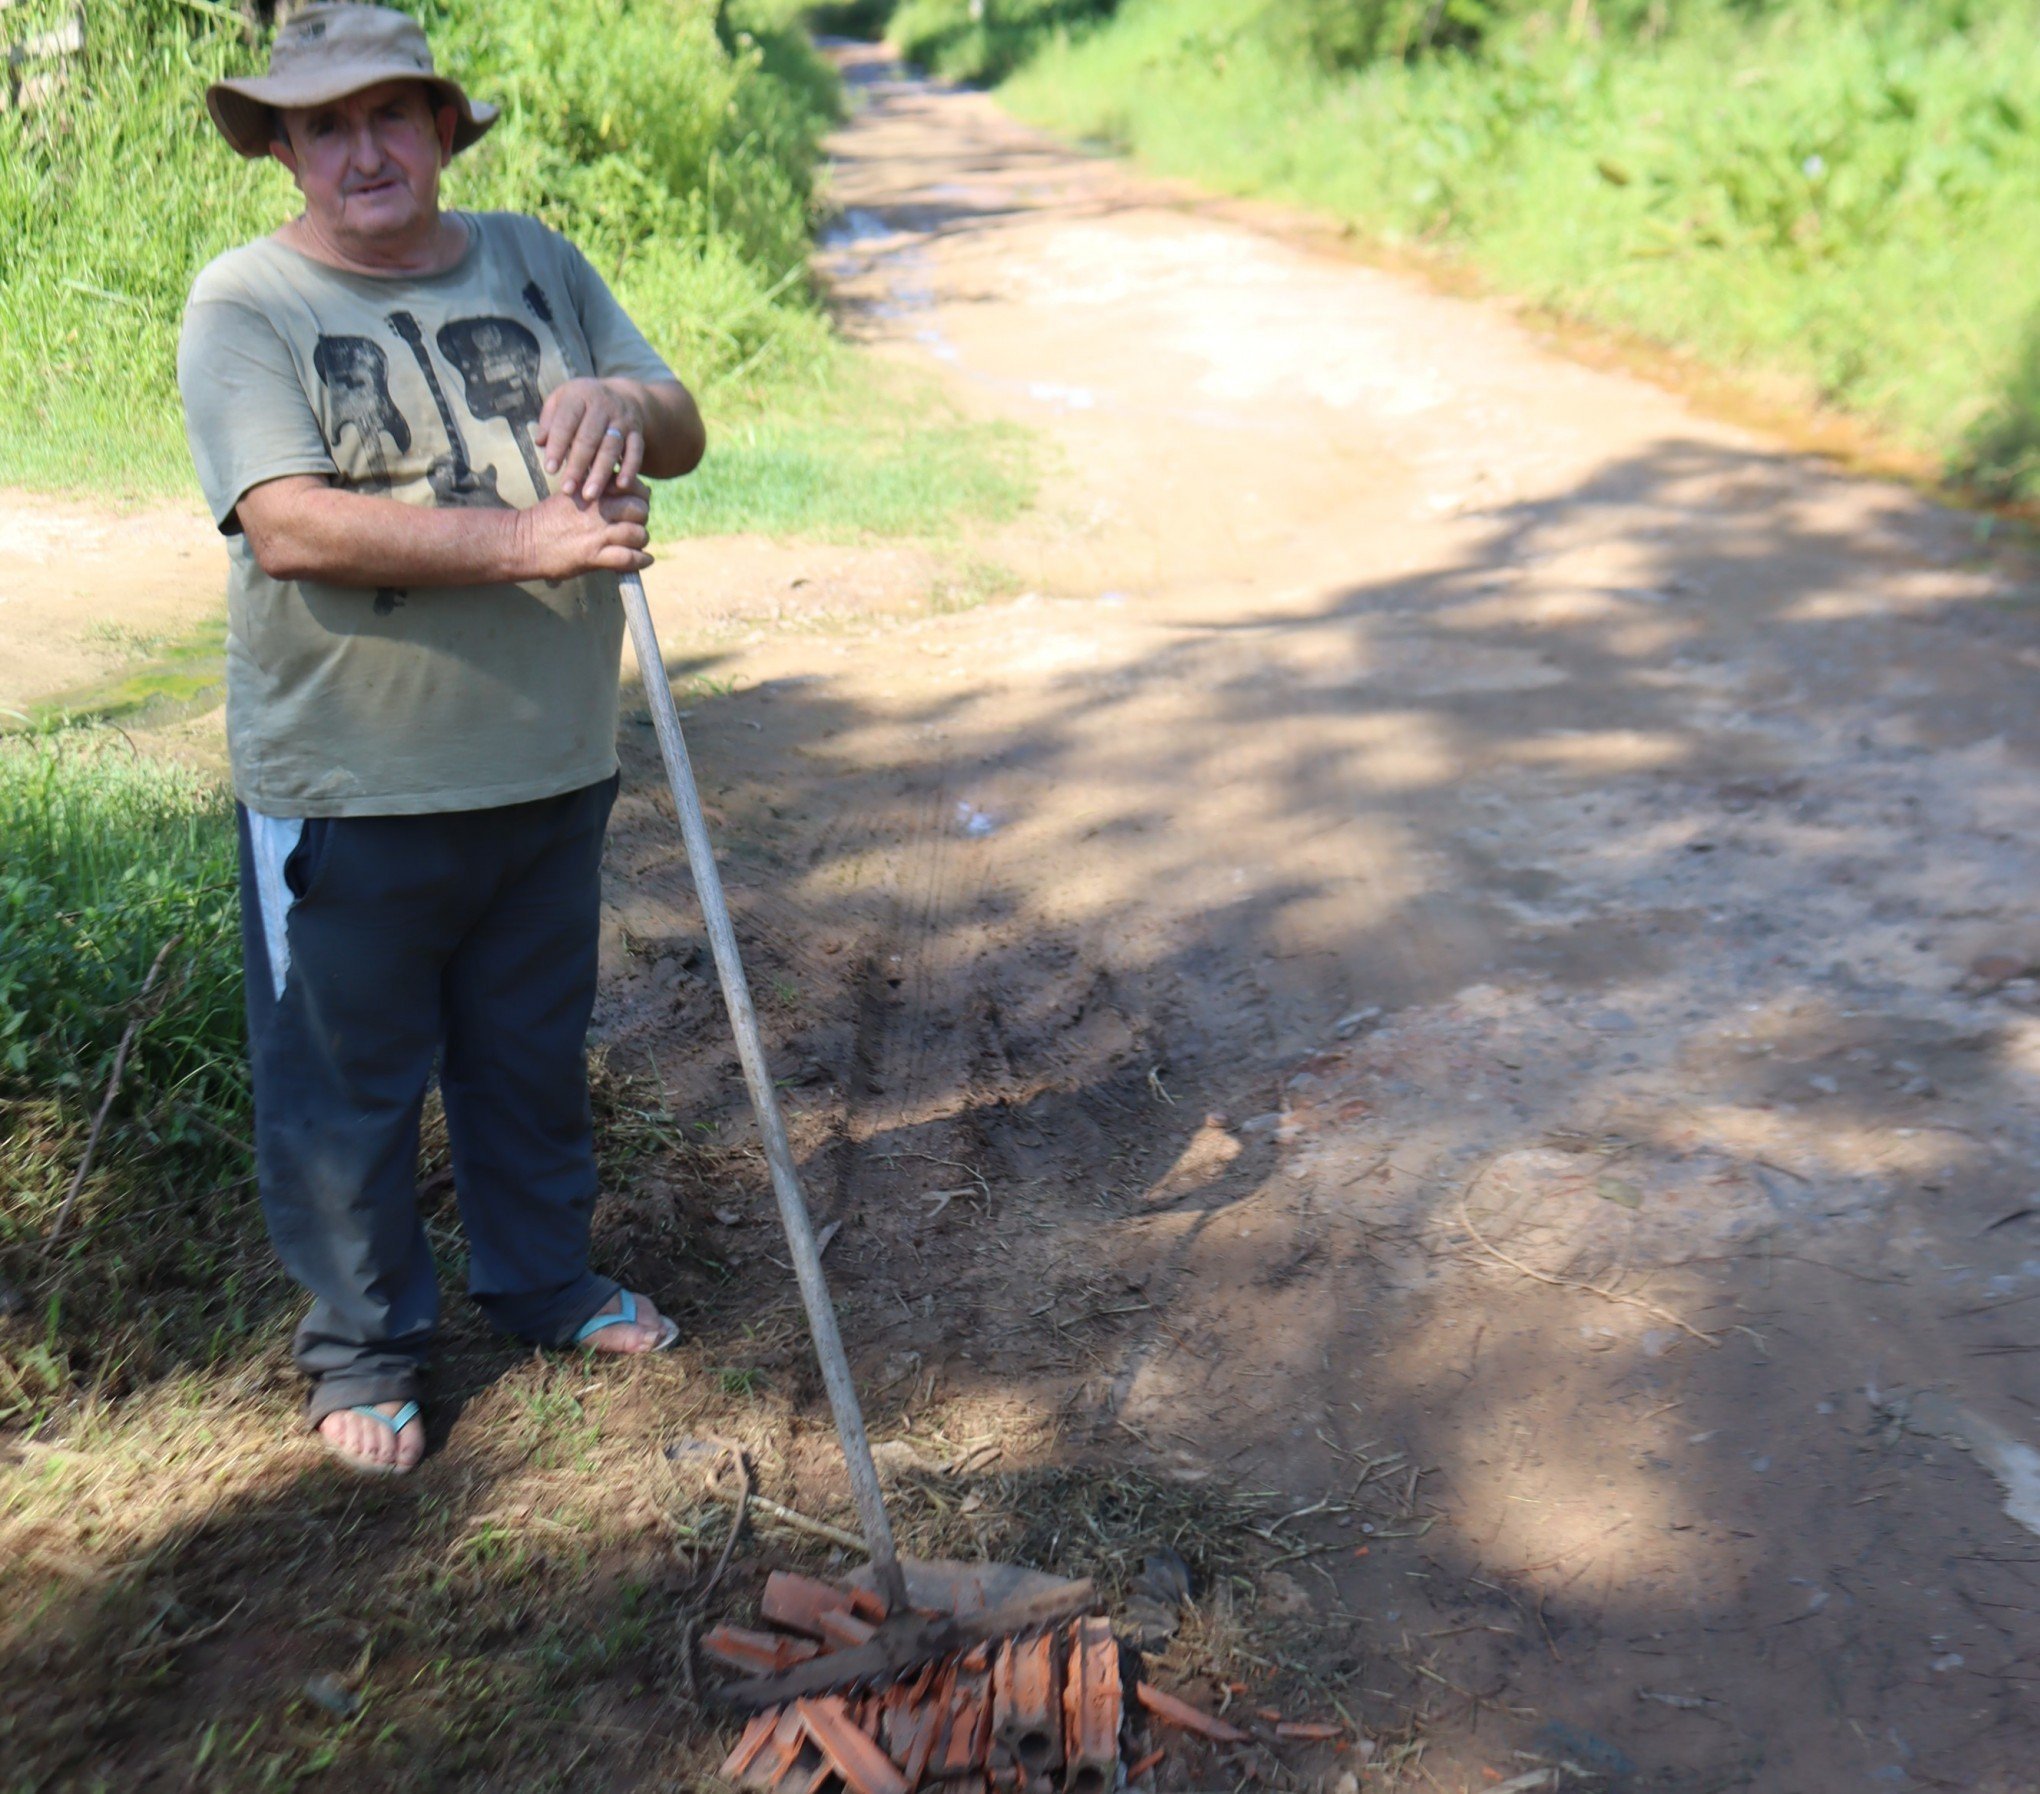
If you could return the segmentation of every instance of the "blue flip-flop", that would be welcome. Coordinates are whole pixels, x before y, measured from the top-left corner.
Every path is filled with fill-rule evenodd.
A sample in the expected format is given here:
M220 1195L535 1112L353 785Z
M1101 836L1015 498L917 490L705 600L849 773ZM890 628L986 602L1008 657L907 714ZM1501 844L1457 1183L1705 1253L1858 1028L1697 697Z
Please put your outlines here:
M418 1401L408 1399L394 1415L386 1415L373 1405L351 1406L347 1411L370 1418L388 1428L393 1436L398 1436L406 1426L419 1417L422 1411ZM414 1466L403 1466L395 1462L384 1463L362 1458L326 1440L327 1450L358 1473L372 1475L407 1474Z
M594 1334L611 1326L636 1324L638 1308L637 1299L628 1290L619 1290L618 1310L614 1313L598 1313L585 1322L574 1335L574 1343L585 1345ZM679 1336L678 1324L669 1316L661 1316L661 1335L650 1351L665 1350L676 1342Z

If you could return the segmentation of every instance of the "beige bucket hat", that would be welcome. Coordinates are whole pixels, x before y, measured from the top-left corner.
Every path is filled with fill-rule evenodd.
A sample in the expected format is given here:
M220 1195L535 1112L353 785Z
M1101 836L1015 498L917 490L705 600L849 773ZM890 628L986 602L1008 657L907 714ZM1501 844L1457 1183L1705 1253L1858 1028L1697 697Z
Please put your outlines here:
M436 73L430 47L421 27L405 14L384 7L321 0L292 14L275 32L267 75L217 82L207 89L206 102L211 118L241 156L254 159L268 154L275 109L320 106L391 79L420 79L433 89L436 104L453 106L459 116L452 144L455 155L479 139L497 119L498 108L470 100L458 82Z

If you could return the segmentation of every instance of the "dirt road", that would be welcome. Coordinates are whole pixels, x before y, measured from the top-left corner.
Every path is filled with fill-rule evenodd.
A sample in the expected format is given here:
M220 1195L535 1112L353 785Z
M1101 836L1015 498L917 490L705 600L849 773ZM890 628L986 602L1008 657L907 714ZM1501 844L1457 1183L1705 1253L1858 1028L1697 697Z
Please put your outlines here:
M1291 1769L1368 1785L1860 1794L1867 1789L2035 1790L2040 1746L2040 982L2040 635L2021 568L1981 554L1971 521L1790 457L1640 384L1558 359L1504 314L1192 209L1018 129L982 97L906 84L856 50L828 268L853 331L941 371L965 405L1042 431L1048 498L1030 520L966 549L1020 596L926 604L926 558L880 550L699 544L661 563L653 594L694 710L691 726L818 1207L844 1225L828 1258L880 1429L950 1402L1037 1424L1041 1452L1208 1492L1265 1491L1281 1522L1246 1580L1209 1591L1202 1624L1323 1711L1336 1698L1371 1742ZM784 1286L643 717L628 725L599 1025L613 1065L653 1076L736 1169L708 1227L740 1291ZM703 1327L732 1307L641 1206L605 1220L605 1244ZM1165 1786L1237 1780L1178 1755Z
M856 331L943 369L969 405L1040 426L1057 455L1045 517L986 549L1021 574L1025 597L861 636L757 630L722 664L747 684L700 723L801 1076L810 1144L862 1350L1028 1394L1084 1450L1290 1497L1300 1558L1259 1588L1260 1615L1382 1735L1422 1734L1428 1786L1459 1789L1570 1762L1563 1785L1812 1794L1892 1787L2035 1788L2040 1637L2040 1242L2036 876L2039 638L2018 568L1977 558L1971 521L1783 455L1642 385L1555 359L1504 315L1184 209L1017 129L982 97L905 85L853 52L862 108L839 144L832 274ZM707 1028L708 994L658 948L685 915L682 878L639 781L617 868L638 954L620 955L609 1024L619 1051L677 1036L639 995L677 977Z

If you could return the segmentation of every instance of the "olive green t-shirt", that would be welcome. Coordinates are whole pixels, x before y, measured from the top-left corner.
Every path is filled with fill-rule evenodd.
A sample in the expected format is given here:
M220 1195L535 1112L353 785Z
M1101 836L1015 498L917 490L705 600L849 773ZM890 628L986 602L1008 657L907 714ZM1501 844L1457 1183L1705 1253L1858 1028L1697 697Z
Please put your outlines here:
M250 487L286 475L324 475L340 488L420 505L526 508L551 492L533 433L544 397L571 376L673 378L582 254L538 220L507 214L461 214L470 240L461 261L440 275L378 278L337 271L267 238L223 254L197 277L185 312L178 364L188 436L201 485L230 549L226 727L236 794L252 811L284 817L408 814L491 807L556 795L604 779L614 771L622 612L614 574L551 582L382 590L268 577L251 554L235 508Z

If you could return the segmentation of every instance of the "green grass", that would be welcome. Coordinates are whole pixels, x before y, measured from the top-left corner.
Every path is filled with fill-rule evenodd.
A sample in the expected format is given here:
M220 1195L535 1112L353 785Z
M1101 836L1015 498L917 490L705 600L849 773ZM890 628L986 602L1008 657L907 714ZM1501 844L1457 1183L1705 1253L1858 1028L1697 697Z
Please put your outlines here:
M1011 456L993 435L940 422L926 432L870 427L837 400L857 377L807 278L822 134L840 113L840 87L782 0L418 0L441 64L506 109L502 122L448 171L446 204L533 212L567 233L588 253L661 353L698 394L711 427L711 457L685 510L722 528L833 534L927 529L962 515L996 515L1009 500ZM146 0L88 13L88 52L60 103L0 120L0 378L12 401L0 423L0 483L128 500L195 496L175 389L173 349L185 295L198 269L223 249L272 229L296 210L294 187L275 163L244 164L219 141L201 110L206 81L262 65L233 12L204 0ZM44 27L68 12L66 0L28 0L9 14L9 37Z
M47 730L75 720L158 726L217 708L224 701L226 622L222 614L181 637L147 637L132 641L133 657L127 665L83 687L55 695L33 706L33 714L26 719L31 729ZM109 625L107 635L117 634L119 625Z
M243 1014L235 835L229 794L214 778L138 754L118 730L74 728L0 738L0 1188L0 1431L38 1427L56 1416L237 1364L281 1338L285 1311L297 1302L266 1244L254 1186ZM606 1184L625 1185L638 1161L674 1150L675 1118L598 1055L590 1065L598 1151ZM452 1231L452 1201L435 1176L448 1162L443 1116L435 1099L427 1104L420 1168L445 1296L457 1307L466 1257ZM53 1234L108 1089L108 1119L61 1232ZM131 1023L135 1028L117 1087L111 1071Z
M2040 280L2022 246L2040 240L2040 11L2033 0L1750 0L1587 8L1587 31L1569 32L1570 5L1451 7L1456 29L1420 46L1393 0L1355 8L1345 51L1310 42L1296 12L1249 0L1130 0L1107 22L1093 5L1059 21L1044 0L988 0L985 29L1010 41L988 62L970 48L966 0L907 0L889 34L953 73L990 75L1021 54L1001 96L1034 123L1129 150L1149 166L1227 191L1276 196L1349 220L1368 238L1448 256L1557 313L1636 334L1860 414L1995 497L2040 501Z
M227 799L210 781L177 767L140 759L117 733L0 740L0 1173L9 1195L0 1208L0 1276L20 1313L0 1333L0 1422L37 1419L70 1393L81 1370L100 1388L118 1388L176 1362L211 1362L219 1345L239 1333L257 1287L272 1275L219 1247L256 1222L244 1148L247 1126L233 835ZM47 1246L129 1025L137 1024L107 1129L56 1248ZM73 1359L81 1336L98 1344ZM143 995L160 953L157 984Z
M871 362L845 352L821 370L797 403L739 418L717 438L698 473L661 493L653 524L655 539L745 532L849 541L867 534L945 536L962 523L1005 522L1025 507L1035 487L1029 439L1017 426L967 420L950 405L934 382L895 365Z

